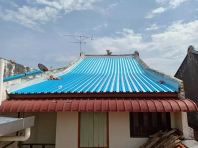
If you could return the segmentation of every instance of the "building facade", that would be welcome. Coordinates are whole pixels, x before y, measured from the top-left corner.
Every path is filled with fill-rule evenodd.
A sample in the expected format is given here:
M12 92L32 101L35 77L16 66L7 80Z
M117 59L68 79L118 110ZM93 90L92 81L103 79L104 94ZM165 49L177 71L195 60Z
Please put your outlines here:
M188 51L187 49L187 54L182 63L177 71L175 75L175 77L182 80L184 84L185 92L185 96L188 98L192 99L197 105L198 101L198 91L197 93L198 87L197 85L198 81L198 77L197 79L198 71L198 51L195 50L193 46L189 46ZM188 113L188 118L189 124L195 131L195 138L198 139L198 126L197 124L198 120L198 116L197 112L192 112L194 113Z
M138 51L130 55L87 55L83 56L75 63L61 72L53 73L53 79L49 77L50 72L40 78L36 78L17 85L7 86L7 94L8 98L2 102L0 109L1 114L11 115L20 117L35 116L35 125L32 129L32 133L29 140L20 144L21 147L37 147L76 148L135 148L141 146L148 138L148 136L160 130L169 130L172 128L176 128L182 131L185 137L189 137L189 132L186 112L197 112L197 106L193 101L185 98L182 81L171 77L151 69L139 58Z

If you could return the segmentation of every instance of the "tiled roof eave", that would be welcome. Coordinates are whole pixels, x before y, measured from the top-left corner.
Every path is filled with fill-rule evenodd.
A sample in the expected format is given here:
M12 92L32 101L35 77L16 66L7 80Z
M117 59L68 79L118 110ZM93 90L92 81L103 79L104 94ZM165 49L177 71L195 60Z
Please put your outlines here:
M83 100L73 100L69 99L63 100L12 100L8 101L8 100L2 102L2 104L0 107L0 113L24 112L197 112L198 108L196 104L190 100L188 99L183 99L177 100L173 98L171 100L171 98L167 100L161 99L156 100L134 99L124 100L120 99L106 100L102 99L98 100L91 100L87 99Z

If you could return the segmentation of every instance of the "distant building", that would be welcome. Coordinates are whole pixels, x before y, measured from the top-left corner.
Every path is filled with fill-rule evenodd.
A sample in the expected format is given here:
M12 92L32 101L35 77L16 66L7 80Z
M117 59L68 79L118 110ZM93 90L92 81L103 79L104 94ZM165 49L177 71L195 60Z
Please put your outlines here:
M168 130L171 128L177 128L181 130L185 137L189 137L187 117L186 112L194 112L198 110L197 105L191 100L185 99L182 81L151 69L140 59L138 51L133 54L127 55L82 55L79 60L67 68L57 72L44 72L42 76L13 85L7 86L7 96L0 107L0 113L10 116L16 116L23 117L30 116L35 116L35 125L32 129L32 133L30 139L20 144L24 148L28 146L36 148L40 146L44 147L69 148L132 148L137 148L147 140L148 136L160 130ZM52 75L58 79L51 79Z
M182 80L184 84L185 94L186 98L192 99L194 101L198 104L198 51L195 50L193 46L190 46L188 49L187 54L185 58L179 68L175 75L175 77ZM189 113L188 116L189 120L189 125L194 128L198 133L198 113Z
M34 124L34 117L22 118L24 117L16 118L18 117L13 117L9 115L9 117L7 117L1 113L0 116L0 147L2 148L9 147L11 148L10 145L13 147L17 147L17 145L16 141L23 141L27 140L30 136L31 131L30 129ZM5 90L6 88L6 87L5 83L9 84L4 80L4 72L8 72L9 70L7 69L9 65L10 66L12 71L12 75L14 74L16 70L15 68L21 67L20 68L17 72L21 72L20 71L22 67L12 63L8 63L8 61L4 59L0 59L0 104L1 106L1 102L7 98L6 95L7 95ZM24 131L24 135L21 135L21 132ZM12 79L6 79L6 81L10 80ZM12 77L11 76L7 76L10 77ZM14 80L13 78L12 80Z
M4 75L4 77L12 76L18 74L24 73L29 71L32 69L30 68L25 66L17 63L14 61L2 58L0 58L1 59L3 59L5 64Z

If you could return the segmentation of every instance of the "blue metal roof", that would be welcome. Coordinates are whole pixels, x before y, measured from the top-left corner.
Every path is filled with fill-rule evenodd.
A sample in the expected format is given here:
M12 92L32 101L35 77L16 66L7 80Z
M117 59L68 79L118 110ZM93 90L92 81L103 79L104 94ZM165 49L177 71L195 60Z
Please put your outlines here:
M64 73L60 76L60 80L48 80L14 91L10 93L15 93L19 94L24 93L24 94L29 93L61 93L84 92L82 93L91 92L173 92L178 91L179 84L175 81L171 80L166 81L166 79L158 74L154 75L149 72L147 68L146 68L133 56L88 56L83 58L80 62L69 71ZM159 82L163 79L163 83Z
M10 76L4 78L3 81L5 82L17 79L29 76L31 76L42 73L42 71L40 70L34 70L32 71L23 73Z

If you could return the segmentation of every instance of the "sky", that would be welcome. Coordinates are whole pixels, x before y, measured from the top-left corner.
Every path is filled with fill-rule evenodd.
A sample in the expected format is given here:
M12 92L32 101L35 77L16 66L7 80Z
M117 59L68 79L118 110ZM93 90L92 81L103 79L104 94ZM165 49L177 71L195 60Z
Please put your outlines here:
M138 51L142 60L146 62L150 67L171 75L174 75L187 53L187 49L189 45L193 45L198 50L198 0L0 0L0 57L10 59L27 66L35 68L38 63L42 63L49 67L54 68L61 67L66 65L79 57L79 44L72 42L78 42L78 38L74 36L64 36L67 35L84 35L90 37L85 40L86 44L83 44L83 52L86 54L105 54L107 49L111 50L115 54L125 54L134 53L134 51Z

